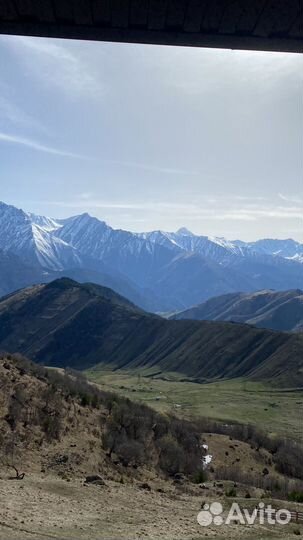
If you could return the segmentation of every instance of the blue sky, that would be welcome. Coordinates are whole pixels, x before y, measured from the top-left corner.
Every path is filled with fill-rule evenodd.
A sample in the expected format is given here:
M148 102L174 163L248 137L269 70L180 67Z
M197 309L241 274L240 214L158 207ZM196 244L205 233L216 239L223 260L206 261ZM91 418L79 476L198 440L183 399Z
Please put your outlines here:
M116 227L140 231L162 228L171 231L184 226L198 233L251 240L262 237L292 237L303 241L302 86L303 63L300 55L100 43L1 36L0 41L0 199L33 212L62 217L87 211Z

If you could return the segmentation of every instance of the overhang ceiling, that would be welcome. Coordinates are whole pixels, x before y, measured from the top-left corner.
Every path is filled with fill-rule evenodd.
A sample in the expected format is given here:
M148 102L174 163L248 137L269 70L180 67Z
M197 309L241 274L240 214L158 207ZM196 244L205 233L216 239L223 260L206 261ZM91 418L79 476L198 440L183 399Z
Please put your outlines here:
M121 42L244 49L298 52L303 52L303 19L302 8L303 0L0 0L0 33L22 35L96 40Z

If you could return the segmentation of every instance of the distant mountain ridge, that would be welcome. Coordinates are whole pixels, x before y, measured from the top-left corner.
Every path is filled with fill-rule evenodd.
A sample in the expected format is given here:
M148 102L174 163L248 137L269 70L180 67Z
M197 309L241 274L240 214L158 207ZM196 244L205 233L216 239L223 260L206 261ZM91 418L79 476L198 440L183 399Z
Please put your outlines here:
M156 372L178 372L199 382L223 378L250 377L259 380L266 380L283 387L303 386L303 335L278 332L255 328L251 326L224 322L169 320L144 312L113 291L90 284L80 284L68 279L60 279L46 285L34 286L15 293L0 301L0 349L24 354L34 360L48 365L60 367L68 366L83 369L100 364L112 369L123 368L146 368Z
M81 257L72 246L66 243L52 233L55 229L49 229L49 218L45 218L26 213L22 210L0 202L0 248L5 251L11 251L26 261L28 264L35 265L39 264L42 268L53 271L63 270L66 267L81 267Z
M39 268L30 266L30 265L24 262L15 254L9 251L4 251L0 249L0 298L5 295L24 287L34 282L39 282L43 280L43 273Z
M250 292L265 289L287 290L303 287L303 245L291 240L261 240L255 243L233 242L220 238L195 235L183 227L174 233L154 231L148 233L136 233L114 229L98 219L85 214L64 219L54 219L28 213L0 202L0 249L18 256L21 263L40 269L42 282L55 279L55 272L81 280L80 275L93 273L95 277L87 279L113 287L119 292L146 310L158 312L182 310L215 296L238 291ZM104 281L104 276L110 277L114 284ZM34 279L27 284L35 283Z
M298 289L297 290L283 291L279 292L273 291L261 291L254 293L232 293L210 299L201 304L171 316L171 318L176 320L185 319L241 322L264 328L268 328L281 331L303 331L303 291Z

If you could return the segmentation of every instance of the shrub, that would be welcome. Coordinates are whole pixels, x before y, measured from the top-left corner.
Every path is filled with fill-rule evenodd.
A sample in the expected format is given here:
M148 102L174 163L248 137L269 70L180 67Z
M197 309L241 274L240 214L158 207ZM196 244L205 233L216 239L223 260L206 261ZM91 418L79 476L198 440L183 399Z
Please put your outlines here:
M46 416L43 423L43 428L46 435L47 440L50 441L55 440L59 440L62 427L62 424L61 419L59 415L55 415L53 416Z
M144 448L143 444L136 441L125 441L118 445L116 452L117 455L125 466L132 464L133 465L140 465L144 463Z
M184 472L184 454L181 447L171 434L167 434L160 439L158 443L158 446L160 450L159 463L160 467L166 472L170 474L174 474L178 472Z
M303 490L302 492L298 492L294 491L288 494L288 500L291 501L299 503L303 503Z
M232 488L228 490L225 493L226 497L236 497L237 495L236 489L234 488Z
M201 469L194 475L193 479L194 483L198 484L203 483L206 481L207 481L207 474L205 470Z
M81 398L81 406L85 407L90 405L90 396L86 394L83 394Z

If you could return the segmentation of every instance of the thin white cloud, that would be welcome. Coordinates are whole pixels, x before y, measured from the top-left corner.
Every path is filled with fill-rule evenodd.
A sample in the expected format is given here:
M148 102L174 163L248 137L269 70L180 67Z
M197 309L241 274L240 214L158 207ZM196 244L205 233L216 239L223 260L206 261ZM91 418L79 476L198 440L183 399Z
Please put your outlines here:
M0 120L3 130L5 125L14 126L15 129L21 126L42 133L49 134L49 131L45 124L38 119L25 109L28 104L26 101L24 104L24 99L17 96L15 87L10 83L0 80ZM34 111L36 114L36 110L34 107ZM1 36L0 41L1 43Z
M278 196L280 199L286 202L301 204L303 201L303 199L300 197L296 195L285 195L281 193L279 193Z
M195 176L199 174L198 172L194 171L168 167L164 167L155 165L151 165L138 162L127 161L113 160L106 160L106 164L107 163L115 165L128 167L151 172L171 174L178 175L193 175Z
M93 198L94 194L91 192L82 192L81 194L80 192L79 198L85 201L86 201Z
M32 120L25 112L20 109L12 102L2 95L0 95L0 117L8 119L11 122L15 124L25 124L32 123Z
M154 214L167 214L174 215L178 212L178 217L188 221L206 220L219 221L244 221L242 222L256 221L263 218L274 219L302 219L303 215L303 208L295 206L275 206L247 205L235 206L227 209L226 206L214 203L208 203L208 207L202 202L196 203L184 202L184 203L165 201L140 201L136 202L128 201L108 201L100 200L89 197L84 198L82 193L80 199L76 199L67 201L52 201L48 203L57 207L77 209L83 211L113 210L132 210L138 212L150 212Z
M59 88L65 92L70 99L80 96L86 97L103 93L102 87L89 62L82 57L81 52L77 43L64 44L61 40L52 41L46 38L28 37L19 36L13 38L2 35L1 39L19 58L23 62L34 72L36 76L48 86L54 86Z
M87 209L101 209L124 210L129 210L148 211L155 212L170 211L174 212L179 211L188 211L188 213L199 211L199 207L193 204L189 203L158 202L154 201L146 202L140 202L136 203L125 201L118 202L114 201L102 201L95 199L84 198L82 193L79 198L83 200L63 201L48 201L48 204L59 207L68 208L82 209L83 211L87 211ZM44 204L46 201L34 201L35 203Z
M56 148L42 144L39 142L32 139L27 138L0 132L0 141L24 146L33 149L33 150L47 153L62 156L83 159L87 159L83 156L82 156Z
M222 85L222 75L226 74L224 82L224 87L226 91L230 89L234 92L236 85L240 88L249 85L258 92L261 84L263 90L273 88L291 78L297 81L299 76L302 84L302 70L303 64L301 56L287 53L275 53L256 51L236 51L220 49L204 50L194 50L192 54L188 55L182 50L173 51L169 59L159 53L159 63L163 79L183 93L193 97L218 91Z
M303 215L303 208L295 207L283 207L279 206L275 207L267 207L253 208L245 206L241 208L234 208L227 212L223 210L222 212L217 209L217 211L206 211L203 215L207 215L207 219L219 220L246 221L256 221L261 218L285 219L302 219Z

